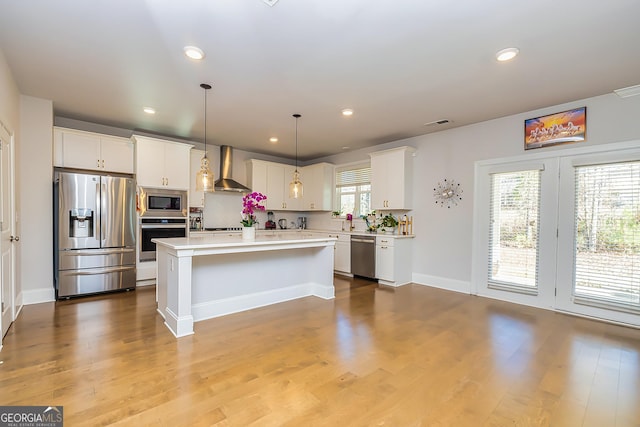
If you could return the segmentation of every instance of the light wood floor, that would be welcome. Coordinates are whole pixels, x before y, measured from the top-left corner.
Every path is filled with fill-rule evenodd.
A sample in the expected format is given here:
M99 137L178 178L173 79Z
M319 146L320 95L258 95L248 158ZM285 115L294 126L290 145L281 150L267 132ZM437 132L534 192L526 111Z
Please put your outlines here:
M6 336L0 358L0 405L64 405L65 426L102 425L151 426L369 426L640 426L640 331L631 329L417 285L390 289L362 280L336 278L337 297L333 302L311 297L195 324L196 335L175 340L155 312L155 289L145 287L129 293L26 306Z

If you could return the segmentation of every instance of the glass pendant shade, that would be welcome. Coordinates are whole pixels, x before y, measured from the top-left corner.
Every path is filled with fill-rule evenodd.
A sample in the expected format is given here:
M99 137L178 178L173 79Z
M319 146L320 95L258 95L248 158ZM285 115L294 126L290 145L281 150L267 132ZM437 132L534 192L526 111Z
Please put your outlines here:
M292 198L301 198L303 195L303 185L299 178L299 173L297 169L294 172L293 176L293 180L290 182L289 187L289 197Z
M212 88L210 84L203 83L199 86L204 89L204 155L201 161L201 167L196 176L196 191L210 192L214 192L214 176L209 166L209 161L207 157L207 128L206 124L207 114L207 100L206 91Z
M209 166L209 161L205 153L204 157L201 160L201 167L196 176L196 191L210 192L214 191L214 177L212 172Z
M300 179L300 175L297 168L298 164L298 119L302 116L299 114L294 114L293 116L295 119L296 126L295 127L295 150L296 148L295 157L295 169L293 175L293 179L289 185L289 198L301 198L303 195L303 185Z

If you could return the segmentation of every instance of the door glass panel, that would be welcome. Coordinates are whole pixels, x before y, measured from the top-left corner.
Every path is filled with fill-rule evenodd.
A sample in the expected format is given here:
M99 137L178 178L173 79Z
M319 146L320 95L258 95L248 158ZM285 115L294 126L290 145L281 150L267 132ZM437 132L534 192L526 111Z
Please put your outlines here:
M574 294L576 302L592 305L618 306L636 310L640 309L640 162L621 163L575 167L575 191Z
M494 288L529 293L537 293L538 249L540 189L540 170L528 170L514 172L493 174L491 184L489 253L488 286Z

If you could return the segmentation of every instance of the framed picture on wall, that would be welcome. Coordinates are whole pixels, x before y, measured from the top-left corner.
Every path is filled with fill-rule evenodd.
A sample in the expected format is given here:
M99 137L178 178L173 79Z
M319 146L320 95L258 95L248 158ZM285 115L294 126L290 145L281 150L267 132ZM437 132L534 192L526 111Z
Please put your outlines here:
M535 118L525 120L525 133L524 140L525 150L560 144L575 142L584 141L586 137L586 106Z

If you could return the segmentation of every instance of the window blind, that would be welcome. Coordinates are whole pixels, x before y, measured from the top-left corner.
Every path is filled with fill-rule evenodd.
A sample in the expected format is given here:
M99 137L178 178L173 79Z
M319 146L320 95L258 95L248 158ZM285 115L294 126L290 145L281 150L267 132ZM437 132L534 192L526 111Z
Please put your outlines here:
M370 184L371 180L371 168L367 165L363 165L359 166L353 166L348 169L336 169L336 187L340 187L364 185Z
M575 302L597 306L616 307L636 311L640 310L640 161L599 165L580 166L575 168L574 269L574 286L573 293Z
M532 294L537 294L538 261L538 239L540 219L540 170L531 170L492 174L491 184L488 274L488 286L492 288Z

